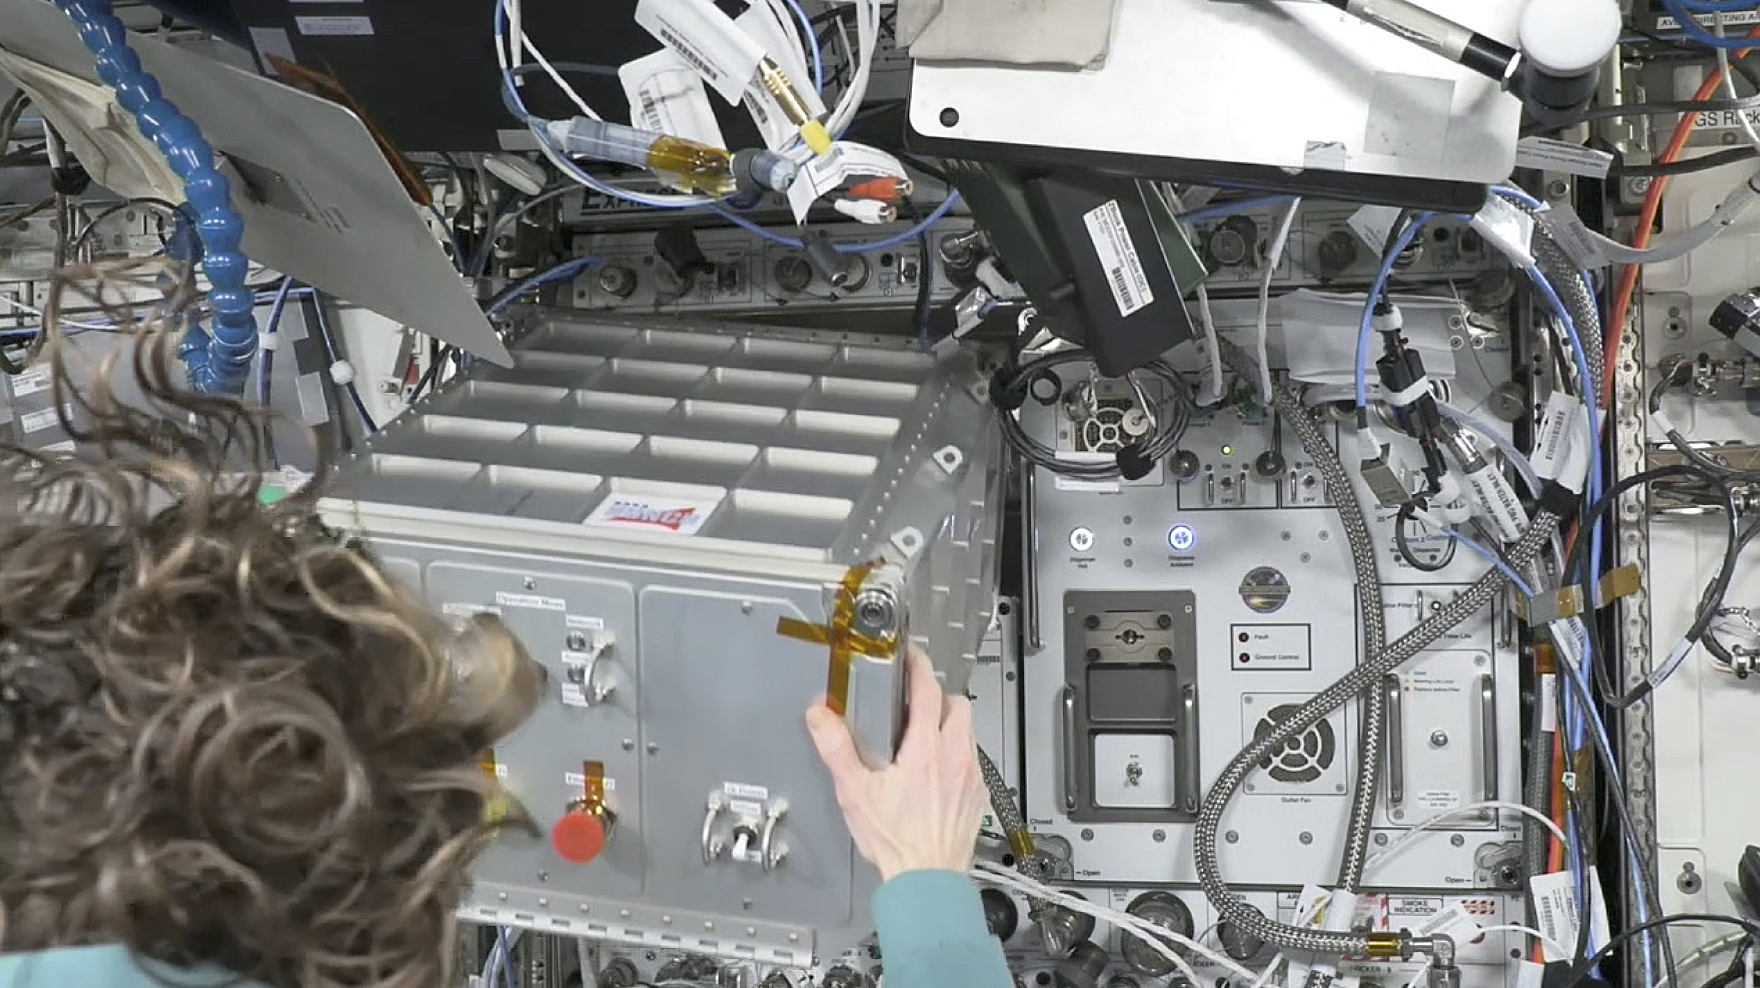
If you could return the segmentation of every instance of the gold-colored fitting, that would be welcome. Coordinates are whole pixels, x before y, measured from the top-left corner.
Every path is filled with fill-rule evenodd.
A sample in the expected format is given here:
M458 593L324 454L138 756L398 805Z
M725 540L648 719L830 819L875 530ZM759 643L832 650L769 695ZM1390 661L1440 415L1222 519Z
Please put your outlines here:
M1384 932L1376 932L1367 934L1368 944L1367 956L1373 959L1397 959L1402 958L1404 951L1402 938L1398 933Z
M772 59L766 57L759 64L758 75L763 85L776 99L783 113L795 127L799 128L803 139L816 154L824 154L830 150L832 141L824 126L808 110L804 100L786 74Z

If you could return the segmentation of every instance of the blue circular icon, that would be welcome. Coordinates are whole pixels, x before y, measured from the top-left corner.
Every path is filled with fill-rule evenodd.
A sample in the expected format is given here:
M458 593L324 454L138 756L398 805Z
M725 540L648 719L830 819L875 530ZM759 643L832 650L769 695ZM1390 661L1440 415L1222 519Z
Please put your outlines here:
M1186 525L1176 525L1168 532L1168 542L1171 548L1178 552L1185 552L1190 550L1195 546L1196 538L1195 530L1191 527Z

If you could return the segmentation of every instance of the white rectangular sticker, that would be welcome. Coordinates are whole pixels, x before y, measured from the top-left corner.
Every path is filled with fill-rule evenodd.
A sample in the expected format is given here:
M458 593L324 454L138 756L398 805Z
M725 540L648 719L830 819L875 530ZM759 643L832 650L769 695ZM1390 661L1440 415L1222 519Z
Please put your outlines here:
M1539 712L1542 732L1555 733L1558 728L1558 711L1557 678L1556 674L1548 673L1540 676Z
M1576 401L1561 391L1555 391L1549 396L1543 411L1532 458L1536 475L1543 480L1555 480L1574 436L1574 427L1579 420Z
M713 500L670 497L624 496L613 494L585 519L584 524L615 528L690 536L696 535L708 521L720 502Z
M604 619L597 617L570 614L565 619L565 624L568 629L575 630L603 630L605 626Z
M1117 200L1112 200L1084 214L1084 223L1101 265L1107 274L1109 288L1122 317L1127 317L1153 303L1154 297L1141 261L1126 225L1123 213Z
M1415 804L1423 809L1440 811L1454 809L1462 804L1461 794L1457 791L1436 789L1418 792L1414 800Z
M1574 947L1578 938L1579 911L1575 878L1568 871L1534 876L1531 885L1539 930L1561 946ZM1610 939L1607 911L1599 880L1598 868L1590 867L1588 879L1588 892L1591 906L1590 949L1596 949L1607 944ZM1543 947L1547 962L1569 961L1570 956L1543 940Z
M47 370L38 369L27 371L12 378L13 398L21 398L47 390L50 385L50 376Z
M1722 15L1722 21L1725 27L1748 26L1760 23L1760 11L1752 10L1730 11ZM1656 23L1656 30L1664 32L1676 31L1682 27L1680 23L1674 16L1661 16ZM1697 15L1696 19L1702 27L1712 29L1717 15L1708 13Z
M1416 928L1419 935L1430 936L1440 934L1450 937L1456 944L1468 944L1479 938L1482 928L1466 911L1458 901L1437 912L1424 921Z
M733 21L707 0L639 0L635 14L636 22L689 65L730 104L739 104L765 53L757 43L734 25Z
M521 608L551 611L566 611L566 602L562 599L530 594L517 594L505 592L496 592L496 604L501 607Z
M1741 128L1741 116L1745 114L1750 124L1760 126L1760 108L1752 108L1745 110L1702 111L1696 114L1696 128L1702 130L1733 130Z
M373 36L374 32L371 18L363 16L297 16L295 20L296 27L303 36Z
M1570 143L1536 136L1528 136L1517 142L1516 167L1569 174L1594 179L1606 179L1614 159L1612 154ZM1700 127L1706 126L1701 119ZM1702 117L1716 114L1701 114Z
M565 776L565 784L578 789L583 789L586 785L586 778L584 774L576 772L567 772ZM602 780L604 790L608 792L615 791L615 780L607 775Z
M630 121L637 128L690 140L724 149L726 144L700 76L671 49L661 50L621 66L618 75L630 107Z
M769 795L767 787L731 782L724 782L723 791L729 798L762 802L768 801Z
M24 432L27 434L44 430L58 424L59 417L56 409L50 408L26 414L19 418ZM71 416L72 406L64 406L65 411Z
M1402 210L1395 207L1369 205L1358 209L1347 221L1347 225L1363 243L1379 253L1385 250Z

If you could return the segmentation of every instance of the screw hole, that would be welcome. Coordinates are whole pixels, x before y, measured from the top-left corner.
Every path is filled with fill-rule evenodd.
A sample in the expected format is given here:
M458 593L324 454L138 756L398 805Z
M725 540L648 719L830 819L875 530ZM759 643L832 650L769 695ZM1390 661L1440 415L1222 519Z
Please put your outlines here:
M955 108L947 107L940 112L939 121L943 127L950 128L957 126L960 120L960 114Z

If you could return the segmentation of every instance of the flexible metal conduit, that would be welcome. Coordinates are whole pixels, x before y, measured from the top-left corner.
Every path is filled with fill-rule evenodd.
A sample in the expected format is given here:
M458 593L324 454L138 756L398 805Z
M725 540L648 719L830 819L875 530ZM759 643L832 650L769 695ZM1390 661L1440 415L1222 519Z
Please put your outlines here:
M1375 544L1359 499L1342 461L1294 390L1282 386L1272 389L1274 405L1324 479L1342 523L1353 566L1366 653L1377 654L1385 647L1385 612ZM1379 684L1364 693L1358 756L1344 852L1339 869L1338 887L1353 891L1360 885L1367 857L1382 762L1385 699ZM1225 340L1220 340L1222 358L1233 371L1252 380L1257 371L1244 351Z
M1593 380L1587 383L1586 394L1602 395L1604 338L1599 305L1589 286L1584 283L1582 274L1563 249L1547 232L1543 225L1537 224L1531 243L1537 267L1557 291L1568 311L1587 352L1584 356ZM1511 203L1531 216L1539 212L1520 203Z
M1380 679L1442 637L1447 632L1491 602L1508 582L1501 572L1493 569L1421 624L1343 676L1238 753L1220 775L1202 805L1195 829L1195 853L1200 882L1206 895L1225 920L1239 930L1290 950L1305 950L1332 956L1369 954L1373 941L1367 934L1301 928L1274 921L1254 909L1229 888L1221 874L1217 845L1221 820L1235 794L1260 761L1355 696L1377 685ZM1557 517L1542 510L1526 532L1509 550L1509 560L1517 572L1528 565L1548 542L1557 525ZM1341 502L1350 495L1348 490L1332 490L1334 502Z
M208 297L213 316L212 334L193 324L180 351L187 364L192 387L207 393L241 394L258 343L254 295L246 285L248 262L241 250L243 220L231 207L229 180L217 170L213 148L205 141L195 123L164 97L159 85L128 46L126 27L112 12L110 0L55 0L58 7L70 18L86 46L94 53L97 75L115 91L118 103L135 117L139 131L160 149L174 173L184 182L186 198L197 215L196 228L204 249L203 268L212 286Z
M1035 848L1023 816L998 768L981 746L976 749L981 775L999 826L1007 838L1019 864L1024 870L1030 866L1027 860L1035 854Z

